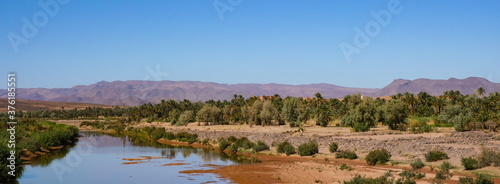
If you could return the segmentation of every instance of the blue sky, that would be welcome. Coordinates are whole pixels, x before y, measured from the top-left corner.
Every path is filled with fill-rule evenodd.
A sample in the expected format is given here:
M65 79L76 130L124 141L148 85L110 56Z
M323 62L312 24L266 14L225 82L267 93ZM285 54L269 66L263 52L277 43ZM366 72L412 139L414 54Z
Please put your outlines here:
M48 88L70 87L81 84L86 85L102 81L131 80L181 80L204 81L233 84L238 83L274 83L295 84L328 83L350 87L382 88L397 78L411 79L424 78L439 79L475 77L483 77L494 82L500 82L500 1L489 0L479 1L424 0L399 1L399 13L390 13L388 4L397 2L388 0L366 1L343 1L253 0L229 1L225 0L189 1L182 0L156 1L81 1L58 2L54 0L35 1L0 1L0 37L1 75L6 76L8 72L17 72L19 88L43 87ZM356 47L354 39L358 37L355 28L359 28L365 35L368 24L373 36L367 36L370 42L361 48ZM371 12L389 12L391 19L385 27L372 16ZM348 62L341 48L342 42L355 47L360 52L351 54ZM22 29L26 26L23 17L38 30L36 34ZM57 12L53 5L46 12L39 3L57 3ZM4 90L7 84L6 80L1 80L0 84ZM229 11L214 8L214 2L223 8ZM218 13L222 12L222 20Z

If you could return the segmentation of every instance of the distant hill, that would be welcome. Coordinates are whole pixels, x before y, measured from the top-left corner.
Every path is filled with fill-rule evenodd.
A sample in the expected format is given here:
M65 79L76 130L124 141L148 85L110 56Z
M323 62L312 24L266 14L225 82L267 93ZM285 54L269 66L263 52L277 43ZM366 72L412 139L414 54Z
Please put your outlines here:
M64 107L65 110L70 110L75 108L79 109L83 109L87 107L94 107L111 108L113 107L109 105L93 104L84 103L62 102L38 101L30 100L25 100L17 99L15 105L13 106L17 109L16 110L28 111L41 110L60 110ZM7 106L8 104L7 99L0 99L0 106L1 106L6 108L0 108L0 113L4 113L7 112Z
M459 90L465 94L471 94L480 87L485 88L487 94L493 92L500 92L500 83L494 83L482 78L471 77L464 79L454 79L442 80L420 79L412 80L397 79L387 86L381 89L359 88L351 88L328 84L289 85L281 84L221 84L210 82L182 81L129 81L99 82L95 84L75 86L71 88L56 88L52 89L40 88L18 89L17 94L17 99L22 99L44 101L73 102L99 104L114 105L127 105L131 106L138 105L149 102L158 103L161 99L170 100L170 99L179 100L187 99L191 101L205 101L210 99L219 100L228 100L232 98L234 94L243 95L246 99L252 95L258 96L279 94L283 97L289 96L304 97L312 97L316 92L320 92L325 98L342 98L346 95L359 92L367 96L388 96L400 93L408 92L417 93L424 90L432 95L439 95L448 90ZM7 90L0 90L0 98L7 98Z
M500 83L493 83L483 78L474 77L470 77L465 79L461 79L451 78L447 80L418 79L412 81L403 79L397 79L387 86L375 93L374 92L374 96L384 96L393 95L399 93L409 92L415 94L421 92L426 92L432 95L441 95L444 91L455 90L459 90L463 94L471 94L475 92L479 87L483 87L487 94L495 92L500 92Z

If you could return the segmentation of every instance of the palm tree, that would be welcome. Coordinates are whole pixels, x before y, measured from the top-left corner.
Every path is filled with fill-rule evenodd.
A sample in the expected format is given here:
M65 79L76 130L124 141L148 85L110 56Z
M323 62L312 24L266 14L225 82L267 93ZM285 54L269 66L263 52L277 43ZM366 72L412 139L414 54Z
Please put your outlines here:
M406 105L409 105L407 106L411 109L412 115L413 117L415 109L415 108L417 100L414 95L414 94L407 92L405 92L404 96L404 100L403 100Z
M482 98L485 93L485 89L483 87L479 87L477 90L477 92Z

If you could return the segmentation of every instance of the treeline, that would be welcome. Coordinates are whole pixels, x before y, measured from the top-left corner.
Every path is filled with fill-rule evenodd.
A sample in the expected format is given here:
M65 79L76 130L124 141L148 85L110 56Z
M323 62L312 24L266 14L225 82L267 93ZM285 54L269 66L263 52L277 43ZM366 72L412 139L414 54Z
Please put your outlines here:
M332 98L324 99L320 93L316 93L314 98L305 99L294 97L280 98L278 94L266 100L262 100L257 97L244 98L240 95L234 95L234 99L221 101L209 100L205 102L192 102L188 100L178 101L171 100L167 101L163 100L157 104L148 103L143 105L133 107L95 108L88 108L80 110L67 110L18 112L18 116L36 118L59 118L63 119L80 118L96 118L100 116L105 117L116 118L125 123L143 121L152 122L170 122L176 125L186 125L192 122L207 125L234 124L267 125L284 125L288 123L291 127L298 127L311 120L317 125L325 127L331 125L351 127L356 131L366 131L381 122L394 130L408 130L416 132L423 132L432 131L434 126L454 126L457 131L465 131L475 129L497 129L500 118L500 96L498 92L485 96L483 88L479 88L474 94L464 95L457 91L449 90L438 96L432 96L425 92L421 92L417 94L408 93L393 95L391 99L365 97L359 93L345 96L342 100ZM427 122L433 122L431 127Z

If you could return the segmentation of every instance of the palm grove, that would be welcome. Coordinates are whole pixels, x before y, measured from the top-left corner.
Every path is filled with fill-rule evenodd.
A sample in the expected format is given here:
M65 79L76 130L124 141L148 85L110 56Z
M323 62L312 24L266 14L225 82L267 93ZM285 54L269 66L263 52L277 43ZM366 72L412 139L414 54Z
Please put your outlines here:
M417 94L408 93L393 95L390 100L379 98L364 97L358 93L345 96L342 100L332 98L324 99L320 93L316 93L314 98L305 99L296 97L280 98L278 94L266 100L262 100L257 97L245 98L235 94L231 100L217 101L213 100L193 102L186 100L181 101L169 100L163 100L157 104L148 103L143 105L132 107L96 108L65 110L18 112L18 115L27 118L58 118L62 119L81 118L113 117L119 119L123 125L133 122L145 121L150 122L170 122L174 125L183 126L195 121L200 125L242 124L270 126L287 124L292 127L299 127L309 122L324 127L331 125L350 127L355 131L367 131L381 122L393 130L424 132L431 131L434 126L452 126L458 131L466 131L476 129L495 129L500 121L500 95L497 91L486 96L484 88L479 88L476 92L470 95L461 94L460 91L445 91L441 96L432 96L425 92L421 92ZM432 126L427 122L433 122Z

